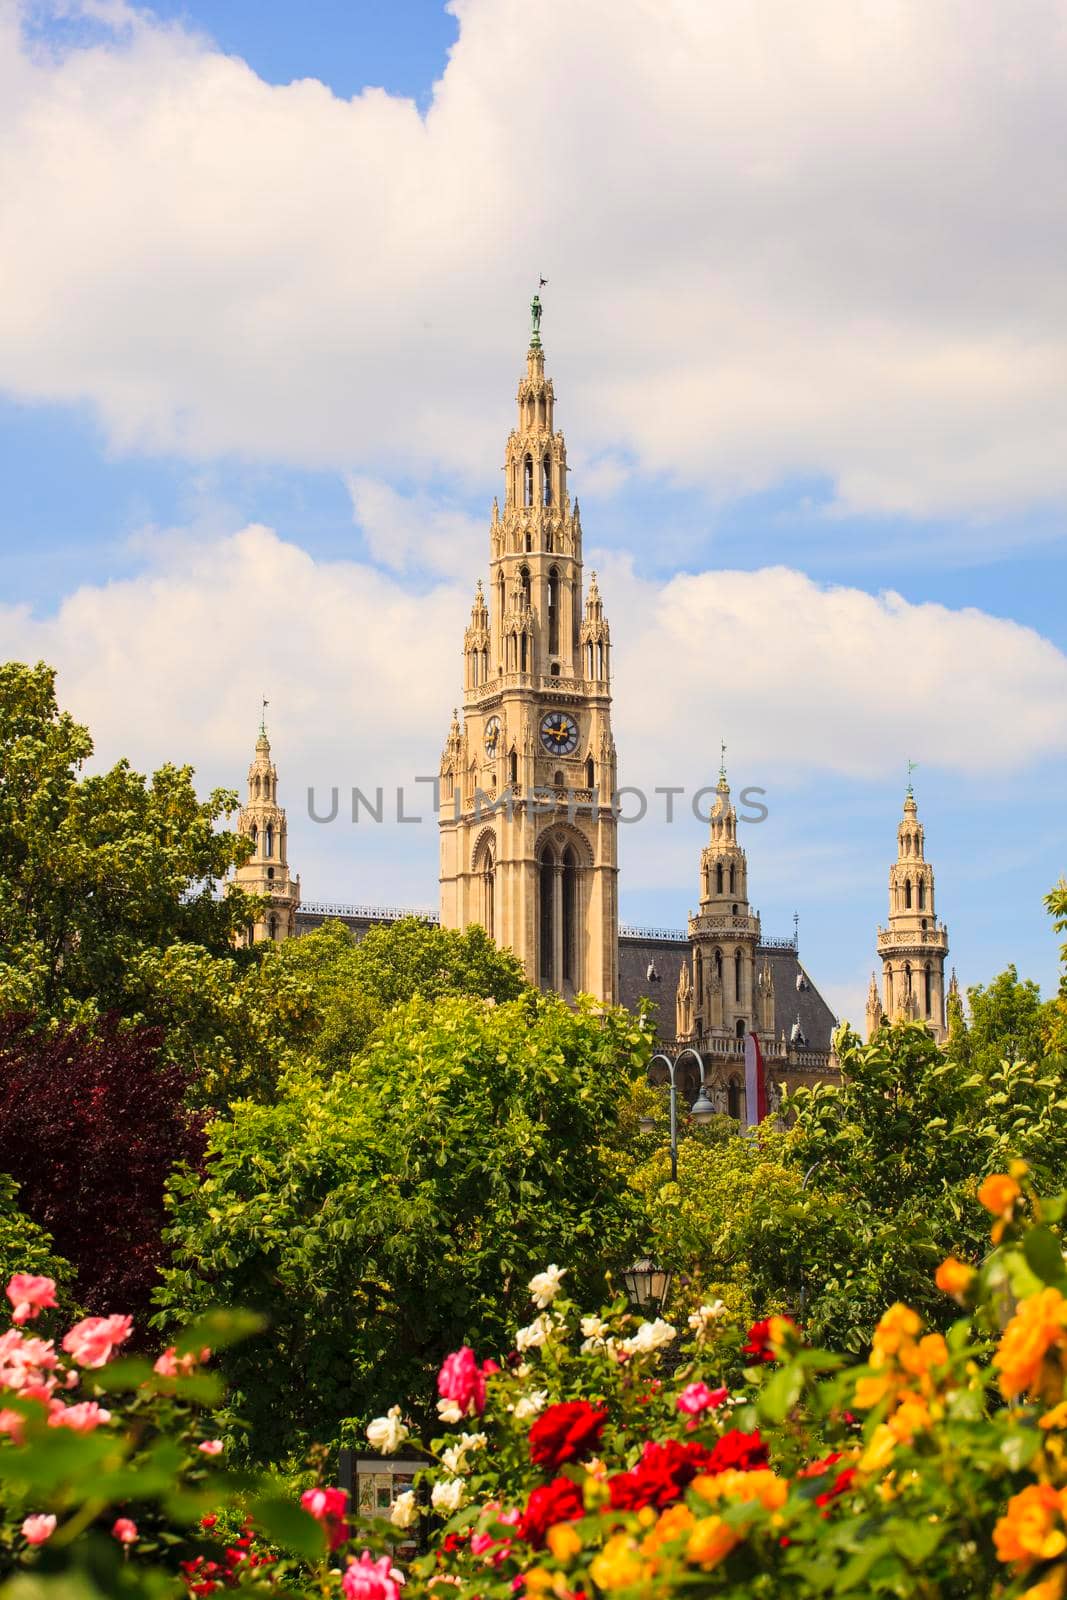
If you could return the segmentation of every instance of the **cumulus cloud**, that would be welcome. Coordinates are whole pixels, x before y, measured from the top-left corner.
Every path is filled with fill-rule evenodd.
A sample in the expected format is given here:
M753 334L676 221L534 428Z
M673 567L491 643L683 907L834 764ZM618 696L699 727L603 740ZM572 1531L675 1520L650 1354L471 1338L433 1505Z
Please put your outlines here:
M203 783L241 787L254 740L261 694L266 694L291 832L291 855L309 898L347 895L426 906L436 901L437 845L428 788L413 781L434 774L462 678L461 647L471 590L440 579L416 597L393 575L359 562L318 561L265 527L251 526L218 541L175 534L151 542L149 564L136 578L78 589L49 617L36 618L24 607L0 607L0 658L47 659L59 667L62 702L92 727L101 761L127 754L144 768L166 759L192 760ZM823 775L898 779L905 754L965 778L1010 774L1066 750L1067 657L1032 630L986 615L819 585L792 570L699 573L656 584L639 579L624 561L606 556L598 562L615 644L615 715L622 782L643 787L713 783L723 733L738 781L787 787ZM700 827L658 829L624 828L623 861L628 889L691 887ZM811 855L802 817L775 803L776 828L760 843L762 884L788 885ZM351 787L383 792L385 824L352 824ZM307 788L312 787L319 816L329 812L331 789L339 790L339 815L329 827L309 820ZM825 892L827 863L842 871L842 859L823 841L819 877ZM404 788L404 815L423 815L422 827L398 820L396 788Z
M0 19L0 118L5 156L0 202L0 386L17 396L93 402L114 446L209 456L227 452L381 476L391 470L481 475L498 451L534 271L549 275L545 335L568 423L592 458L626 463L725 495L801 474L830 479L843 509L933 513L1006 512L1061 498L1067 486L1067 320L1061 154L1067 140L1067 0L1023 0L1011 8L926 0L859 8L850 0L542 0L534 25L522 0L455 0L461 33L428 111L376 89L345 102L314 80L271 86L208 41L109 0L92 11L116 30L106 42L56 55L26 43L14 5Z
M423 492L404 496L389 484L368 475L348 474L346 480L353 507L354 518L361 529L373 560L395 572L426 570L438 574L461 576L478 571L483 563L485 548L485 523L460 510L443 503L439 497Z

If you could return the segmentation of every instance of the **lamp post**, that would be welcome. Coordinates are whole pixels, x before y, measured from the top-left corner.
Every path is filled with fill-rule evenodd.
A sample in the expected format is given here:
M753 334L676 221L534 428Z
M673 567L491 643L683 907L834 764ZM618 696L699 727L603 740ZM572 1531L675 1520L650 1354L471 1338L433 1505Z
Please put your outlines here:
M657 1053L649 1060L648 1071L650 1083L652 1067L658 1062L665 1064L668 1072L670 1116L670 1148L672 1181L677 1181L678 1138L677 1133L677 1067L686 1055L692 1056L696 1062L700 1077L700 1091L690 1111L693 1120L699 1124L707 1123L716 1113L714 1106L707 1095L704 1079L704 1068L702 1058L693 1047L685 1047L673 1060L664 1053ZM649 1131L642 1123L642 1131Z
M663 1309L669 1296L672 1279L672 1273L656 1264L651 1258L646 1256L641 1258L623 1273L629 1299L634 1309L644 1311L650 1308L658 1313Z

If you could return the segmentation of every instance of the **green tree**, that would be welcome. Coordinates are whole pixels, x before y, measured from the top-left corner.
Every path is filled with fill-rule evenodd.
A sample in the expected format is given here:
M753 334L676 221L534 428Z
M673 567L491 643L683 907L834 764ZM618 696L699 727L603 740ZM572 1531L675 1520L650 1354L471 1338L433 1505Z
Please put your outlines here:
M990 1074L1003 1063L1036 1062L1046 1053L1047 1008L1041 1001L1039 986L1031 980L1019 981L1016 966L1011 965L989 984L972 986L968 989L969 1024L957 1015L950 1020L948 1055L981 1073Z
M428 1000L459 994L502 1002L518 998L526 987L522 966L510 952L501 952L477 923L462 933L435 927L415 915L372 928L360 942L339 920L328 921L313 933L279 947L271 969L291 983L296 979L305 986L314 1018L308 1030L310 1051L319 1062L331 1068L346 1066L362 1049L391 1008L418 996Z
M501 1003L455 996L393 1007L352 1069L329 1077L301 1068L284 1075L276 1104L238 1103L210 1128L207 1171L171 1181L173 1266L160 1293L163 1323L180 1321L219 1300L265 1313L271 1332L235 1354L230 1369L240 1410L251 1420L253 1449L268 1456L299 1455L312 1440L329 1441L396 1399L425 1411L436 1366L447 1351L468 1341L481 1357L506 1355L508 1317L529 1314L527 1279L551 1261L567 1267L574 1291L598 1302L605 1268L624 1265L638 1244L637 1207L607 1150L634 1074L650 1054L648 1032L620 1009L601 1014L529 991Z
M1056 1055L1067 1056L1067 943L1063 943L1060 952L1062 971L1057 995L1049 1004L1046 1016L1046 1039L1049 1050ZM1045 905L1052 918L1056 932L1062 934L1067 933L1067 881L1061 878L1060 882L1045 898Z
M61 1292L68 1291L73 1280L74 1270L70 1263L56 1253L51 1235L25 1215L18 1207L18 1186L10 1176L0 1173L0 1290L15 1272L54 1278ZM5 1302L4 1307L8 1312L12 1308Z

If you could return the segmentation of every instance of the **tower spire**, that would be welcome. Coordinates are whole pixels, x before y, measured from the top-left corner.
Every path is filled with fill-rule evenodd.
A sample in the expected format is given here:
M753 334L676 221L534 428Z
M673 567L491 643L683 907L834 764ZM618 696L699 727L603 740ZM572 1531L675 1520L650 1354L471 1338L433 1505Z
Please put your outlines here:
M924 826L919 820L911 777L917 763L909 760L907 788L898 833L898 855L889 872L889 911L887 927L877 930L877 950L883 969L882 1013L887 1021L922 1020L940 1043L946 1036L944 967L948 951L948 929L936 917L934 871L925 856ZM868 1024L870 1029L873 1009L869 1007Z
M265 695L262 699L260 725L254 755L248 771L247 800L238 813L238 832L252 844L248 858L236 869L235 879L239 888L265 902L255 922L246 929L243 942L249 945L267 940L279 942L295 934L295 916L300 903L300 878L291 876L287 860L287 825L285 809L278 804L278 778L266 729L265 714L269 701Z

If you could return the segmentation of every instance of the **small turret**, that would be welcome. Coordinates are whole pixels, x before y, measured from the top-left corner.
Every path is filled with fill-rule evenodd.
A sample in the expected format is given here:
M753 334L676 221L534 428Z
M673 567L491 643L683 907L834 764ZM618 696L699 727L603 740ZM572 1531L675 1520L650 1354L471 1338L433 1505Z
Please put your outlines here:
M268 904L260 919L246 929L243 942L250 945L268 939L278 942L295 935L295 916L300 903L300 879L291 877L287 861L287 824L285 810L277 804L277 770L271 758L271 749L264 716L261 721L253 759L248 772L248 797L238 816L238 833L251 841L251 852L247 861L235 870L235 881L240 888L250 894L265 898Z

